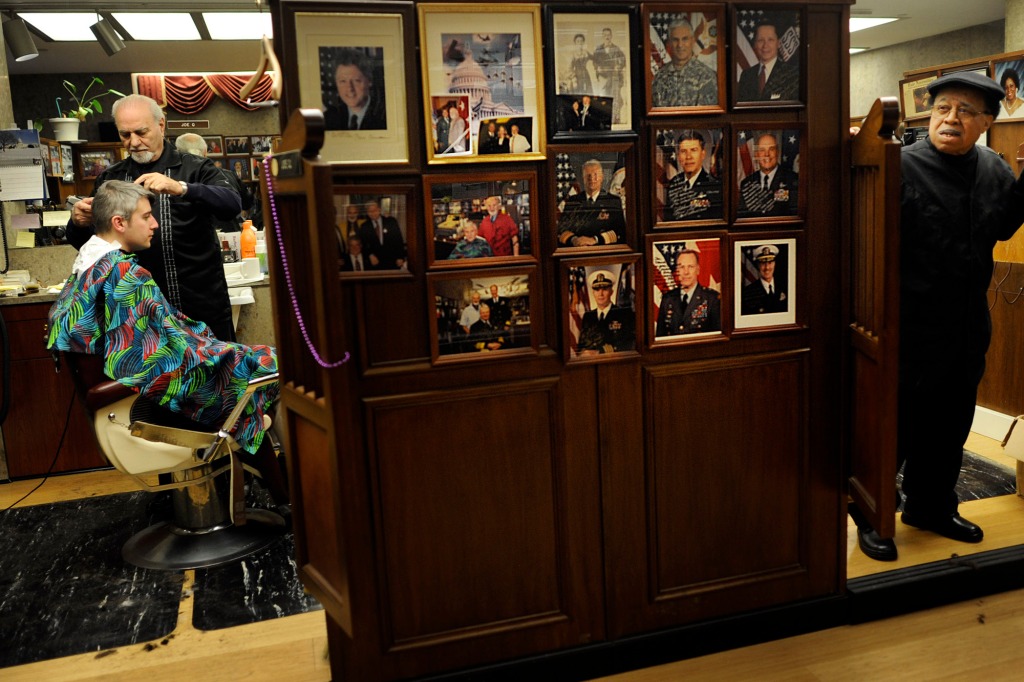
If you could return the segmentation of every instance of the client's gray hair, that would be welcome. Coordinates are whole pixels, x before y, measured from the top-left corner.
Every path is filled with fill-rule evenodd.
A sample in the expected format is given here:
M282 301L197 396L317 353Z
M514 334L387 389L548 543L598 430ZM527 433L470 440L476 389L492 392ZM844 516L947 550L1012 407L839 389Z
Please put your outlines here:
M184 133L176 138L175 142L175 146L178 151L182 153L187 153L202 157L205 157L207 153L207 144L203 137L195 133Z
M140 185L120 180L109 180L101 185L95 194L92 206L93 218L95 230L98 234L103 234L112 229L112 217L119 216L129 218L136 209L140 199L145 198L152 200L155 195L150 191Z

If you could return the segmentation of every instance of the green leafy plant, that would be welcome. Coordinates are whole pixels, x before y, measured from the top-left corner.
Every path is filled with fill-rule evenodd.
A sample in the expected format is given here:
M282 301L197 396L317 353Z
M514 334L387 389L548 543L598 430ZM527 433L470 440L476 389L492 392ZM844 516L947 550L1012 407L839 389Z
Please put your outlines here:
M121 97L126 96L117 90L109 89L102 93L90 96L90 92L94 86L104 86L103 81L95 75L79 96L78 87L68 80L63 80L63 85L70 95L73 108L64 110L64 115L69 118L76 118L83 122L88 115L103 112L99 98L112 94Z

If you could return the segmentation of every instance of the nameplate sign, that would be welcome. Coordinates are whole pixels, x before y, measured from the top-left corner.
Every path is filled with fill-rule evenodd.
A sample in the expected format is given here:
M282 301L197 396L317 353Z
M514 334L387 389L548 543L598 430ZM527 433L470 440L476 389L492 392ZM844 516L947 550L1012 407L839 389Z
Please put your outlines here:
M210 128L210 120L166 120L166 128L169 130L185 130L208 129Z

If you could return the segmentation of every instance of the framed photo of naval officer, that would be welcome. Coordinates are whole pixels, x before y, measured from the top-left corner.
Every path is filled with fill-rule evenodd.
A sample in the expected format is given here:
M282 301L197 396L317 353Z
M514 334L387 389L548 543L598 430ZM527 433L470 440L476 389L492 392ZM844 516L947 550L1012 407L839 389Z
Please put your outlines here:
M636 229L628 217L636 214L625 210L627 201L636 196L634 179L630 169L634 168L633 157L634 144L630 142L618 142L605 145L553 145L551 149L555 162L551 168L550 191L555 203L555 227L553 241L556 254L597 250L608 251L628 251Z
M638 279L640 254L597 258L568 259L561 261L562 281L564 355L567 362L596 362L620 359L638 355L639 342L638 333L643 327L640 315L641 285Z
M725 232L715 232L696 235L648 235L646 245L648 260L647 286L650 294L648 326L652 346L690 342L696 340L721 339L724 331L723 322L728 319L731 303L727 290L726 274Z
M427 278L432 363L437 364L484 361L538 353L539 334L535 320L541 318L540 280L536 265L514 268L488 269L450 273L428 273Z
M513 171L499 173L425 175L423 179L425 210L428 266L433 269L453 269L485 265L493 267L505 263L536 263L533 234L534 218L533 198L536 192L537 180L534 171Z
M651 175L654 187L652 195L655 228L721 224L726 223L728 174L725 160L732 155L726 153L728 132L726 127L691 127L684 124L669 126L651 126L651 146L654 150Z
M802 123L789 123L773 129L739 127L735 132L735 167L733 181L737 222L747 221L790 222L800 219L804 215L805 193L800 192L800 161L804 138Z
M281 2L281 31L291 38L279 42L284 51L279 56L285 72L284 110L291 111L297 107L318 109L325 114L325 130L321 158L334 165L361 166L361 172L376 174L392 172L396 169L418 169L419 154L412 153L410 131L414 130L414 108L409 105L407 83L415 79L414 32L414 12L411 3L389 3L386 8L377 3Z
M708 4L659 4L643 3L640 34L643 38L646 105L647 115L708 114L725 112L726 51L724 6Z
M788 327L796 324L798 290L797 263L797 236L783 237L776 233L764 233L760 235L744 235L744 239L734 239L733 244L733 308L735 312L734 330L770 327Z
M415 262L416 240L410 237L410 231L418 223L416 214L418 203L414 202L415 186L406 184L381 185L334 185L333 190L337 239L338 274L340 279L410 278L410 262Z
M545 8L546 45L554 47L546 52L545 74L548 87L548 96L554 115L549 119L551 136L556 140L567 138L606 138L632 134L634 129L633 73L636 62L629 47L638 43L636 12L626 5L597 8L581 5Z
M738 108L762 107L787 108L802 106L804 87L803 67L806 51L803 29L805 23L803 11L798 9L766 8L760 5L756 7L738 7L734 9L734 40L732 52L733 105Z
M545 159L546 127L541 47L542 39L539 4L508 4L420 3L417 7L419 21L424 120L428 132L437 123L432 108L433 98L467 94L477 124L469 127L470 138L467 148L471 153L463 155L436 154L431 143L426 144L427 162L433 164L476 163L486 160L536 161ZM480 121L506 123L509 150L498 158L494 155L480 157Z

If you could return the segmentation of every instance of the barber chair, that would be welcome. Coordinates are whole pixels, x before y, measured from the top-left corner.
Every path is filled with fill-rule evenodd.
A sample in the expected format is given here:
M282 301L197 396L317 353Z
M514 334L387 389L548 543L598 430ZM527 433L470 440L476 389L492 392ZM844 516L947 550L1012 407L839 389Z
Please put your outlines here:
M173 521L157 523L133 535L121 549L124 560L142 568L177 570L210 567L234 561L265 548L280 538L287 530L283 517L271 511L244 508L244 470L259 475L255 469L242 463L239 445L229 434L256 389L277 380L277 374L252 381L219 431L162 408L103 374L103 356L67 352L60 354L71 374L77 393L92 420L97 441L110 464L133 479L145 491L171 490Z

